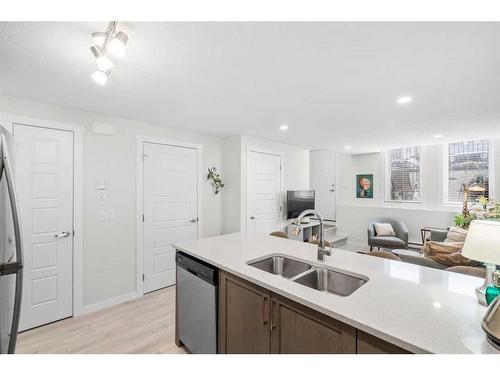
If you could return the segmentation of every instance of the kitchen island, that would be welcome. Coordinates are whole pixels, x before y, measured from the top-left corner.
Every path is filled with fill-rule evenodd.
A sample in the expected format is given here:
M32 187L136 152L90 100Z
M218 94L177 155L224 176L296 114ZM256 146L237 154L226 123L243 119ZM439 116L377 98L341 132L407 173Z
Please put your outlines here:
M317 261L316 245L264 235L245 233L235 233L174 244L176 249L214 266L219 269L218 337L220 353L232 352L231 345L239 352L307 352L316 345L327 352L356 353L500 353L487 342L480 323L487 309L476 302L475 288L483 283L482 279L336 249L322 262ZM325 267L361 276L367 281L351 294L344 296L323 292L251 266L249 262L265 258L274 254L306 262L315 267Z

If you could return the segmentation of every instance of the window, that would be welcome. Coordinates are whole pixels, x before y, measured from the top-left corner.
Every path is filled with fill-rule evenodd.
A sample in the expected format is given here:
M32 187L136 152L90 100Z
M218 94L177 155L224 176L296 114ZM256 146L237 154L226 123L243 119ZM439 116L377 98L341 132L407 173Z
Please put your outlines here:
M448 144L446 156L446 166L447 174L445 182L445 201L452 203L462 202L463 198L463 184L468 185L475 182L482 184L486 189L484 193L479 193L469 192L469 202L474 202L477 197L481 195L488 197L490 196L490 186L489 182L490 172L490 147L488 139L472 141L452 143Z
M386 192L386 200L395 201L399 201L420 202L421 198L421 188L420 184L421 180L420 169L421 156L420 147L409 147L405 148L401 148L388 151L387 156Z

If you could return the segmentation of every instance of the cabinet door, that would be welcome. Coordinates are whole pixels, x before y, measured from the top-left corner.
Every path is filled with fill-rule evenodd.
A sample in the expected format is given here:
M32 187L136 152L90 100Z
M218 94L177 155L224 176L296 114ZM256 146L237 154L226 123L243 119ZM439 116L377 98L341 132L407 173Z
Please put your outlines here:
M224 272L220 272L219 283L219 353L270 353L270 330L269 326L270 314L270 292L246 281Z
M280 296L272 293L271 306L272 311L271 316L271 349L272 353L292 354L297 353L305 353L318 354L322 353L339 354L356 353L356 329L339 321Z
M376 337L369 334L365 332L357 330L357 353L360 354L411 354L408 351Z

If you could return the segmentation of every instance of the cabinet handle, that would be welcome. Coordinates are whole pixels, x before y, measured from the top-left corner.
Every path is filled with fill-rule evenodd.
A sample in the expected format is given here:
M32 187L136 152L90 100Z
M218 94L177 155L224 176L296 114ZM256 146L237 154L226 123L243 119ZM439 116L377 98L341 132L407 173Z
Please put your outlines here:
M276 320L278 316L278 314L275 308L277 305L276 301L272 299L271 303L272 307L271 316L271 330L272 330L277 327L277 323Z
M263 296L263 325L267 325L267 324L269 320L269 314L270 316L269 307L268 298L267 296Z

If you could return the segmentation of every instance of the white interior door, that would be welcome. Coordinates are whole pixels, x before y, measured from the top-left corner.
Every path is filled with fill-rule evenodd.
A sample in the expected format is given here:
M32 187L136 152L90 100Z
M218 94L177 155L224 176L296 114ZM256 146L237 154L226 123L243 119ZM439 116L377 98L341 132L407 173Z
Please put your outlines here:
M282 223L281 206L281 156L253 151L248 151L247 156L247 232L264 233L268 234L274 231L281 230Z
M310 188L315 191L315 208L325 219L336 220L336 195L335 190L336 170L335 153L330 150L322 150L318 151L310 151Z
M13 129L16 146L16 177L24 246L24 263L23 293L20 324L20 331L71 316L73 312L73 142L73 132L15 124Z
M198 150L190 148L181 147L144 142L144 240L144 293L150 292L171 285L175 283L175 250L172 246L173 243L197 238L198 230Z

